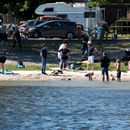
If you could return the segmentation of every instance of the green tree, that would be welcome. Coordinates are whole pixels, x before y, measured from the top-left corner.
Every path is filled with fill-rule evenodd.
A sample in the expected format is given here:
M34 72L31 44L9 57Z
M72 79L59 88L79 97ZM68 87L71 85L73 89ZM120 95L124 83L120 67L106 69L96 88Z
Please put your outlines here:
M115 3L119 4L128 3L130 2L130 0L90 0L90 2L95 2L99 4L99 5L103 5L108 4Z
M0 0L0 7L1 11L0 13L4 13L4 14L8 13L12 14L18 18L20 19L23 18L25 19L34 18L36 14L35 13L35 9L41 4L49 3L58 2L56 1L60 2L64 2L63 1L68 3L70 2L74 2L74 0L11 0L13 1L7 0Z

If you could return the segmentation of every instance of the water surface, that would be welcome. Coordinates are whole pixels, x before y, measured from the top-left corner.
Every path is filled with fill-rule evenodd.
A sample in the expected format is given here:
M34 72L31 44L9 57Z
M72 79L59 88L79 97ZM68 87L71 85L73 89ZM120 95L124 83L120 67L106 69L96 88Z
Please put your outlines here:
M112 82L108 84L94 81L95 82L77 81L41 81L39 82L24 82L22 85L21 82L7 82L6 85L1 85L5 83L1 81L0 90L0 130L130 130L130 93L129 82L124 82L120 83Z

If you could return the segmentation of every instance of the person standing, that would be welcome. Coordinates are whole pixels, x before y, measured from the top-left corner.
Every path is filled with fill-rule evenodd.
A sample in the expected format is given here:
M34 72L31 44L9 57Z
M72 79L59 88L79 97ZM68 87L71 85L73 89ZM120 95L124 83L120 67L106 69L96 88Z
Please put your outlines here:
M47 58L48 52L48 48L47 44L43 44L41 51L40 50L41 61L42 65L41 63L41 73L45 75L47 75L46 70Z
M63 49L65 44L68 44L67 40L64 40L62 44L60 46L58 50L58 59L61 60L61 52L60 54L59 50Z
M87 48L88 52L88 57L87 70L89 70L91 64L91 70L94 70L94 55L97 50L94 46L93 46L91 41L88 41L88 50Z
M1 69L1 73L4 74L4 68L6 60L5 52L0 52L0 63Z
M109 56L108 58L105 52L103 52L103 55L100 62L101 67L102 71L102 80L104 83L105 79L105 74L106 76L106 80L108 83L109 79L109 69L110 61Z
M87 34L83 33L81 38L82 44L81 50L82 56L83 58L85 55L85 51L87 51L87 46L88 38Z
M62 69L66 69L66 68L68 64L68 58L69 56L68 55L70 52L69 48L68 50L68 45L66 44L65 43L63 48L59 50L61 56L60 67L61 71Z
M117 81L119 81L120 83L121 79L121 63L119 59L116 60L116 65L117 77Z
M22 49L21 42L21 38L20 33L17 26L13 28L15 29L14 30L12 34L13 40L13 47L11 48L15 48L16 43L18 43L19 47L19 51L20 50Z
M2 51L3 47L3 25L0 25L0 53Z

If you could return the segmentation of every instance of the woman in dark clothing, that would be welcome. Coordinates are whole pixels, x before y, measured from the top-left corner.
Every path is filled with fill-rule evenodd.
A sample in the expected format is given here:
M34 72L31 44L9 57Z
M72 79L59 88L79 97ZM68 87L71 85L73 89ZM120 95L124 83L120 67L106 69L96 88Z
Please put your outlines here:
M68 55L70 52L71 51L67 48L67 44L64 44L64 48L60 49L59 51L61 54L60 69L62 70L63 68L66 69L68 60Z
M102 77L103 75L102 80L104 83L105 79L105 74L106 76L107 83L109 80L109 72L108 74L109 68L108 70L110 63L110 59L107 57L105 52L103 52L103 56L102 56L100 64L102 69Z
M4 65L6 61L6 57L4 56L0 56L0 61L2 72L3 74L4 72Z
M46 70L47 58L48 52L48 48L47 44L43 44L42 48L40 52L41 60L42 64L41 68L42 66L41 70L42 74L47 75Z
M85 51L87 51L87 47L88 37L87 35L83 33L81 38L82 44L82 45L81 49L82 53L83 58L85 54Z
M21 38L20 33L17 27L15 27L15 31L14 29L12 36L13 36L13 44L14 42L12 49L13 47L14 49L17 42L19 46L19 50L23 49L22 48L21 43Z

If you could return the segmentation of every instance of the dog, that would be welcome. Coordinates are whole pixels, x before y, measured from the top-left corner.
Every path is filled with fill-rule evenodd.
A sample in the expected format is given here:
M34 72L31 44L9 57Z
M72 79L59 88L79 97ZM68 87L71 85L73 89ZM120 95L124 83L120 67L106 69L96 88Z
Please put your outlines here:
M89 80L93 80L93 77L94 73L92 72L88 73L84 76L87 77L88 77Z

